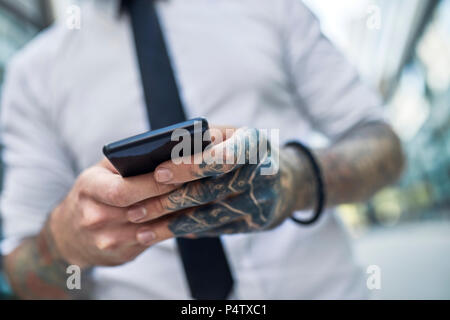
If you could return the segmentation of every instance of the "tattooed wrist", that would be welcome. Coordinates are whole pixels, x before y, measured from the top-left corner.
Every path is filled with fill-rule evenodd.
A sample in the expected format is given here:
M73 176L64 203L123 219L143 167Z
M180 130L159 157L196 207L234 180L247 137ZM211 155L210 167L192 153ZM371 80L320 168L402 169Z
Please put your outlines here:
M327 199L326 206L333 206L343 203L365 200L383 186L394 181L400 173L403 165L403 158L400 143L398 138L388 125L380 122L374 122L353 129L345 136L327 148L316 150L314 152L324 175L326 195ZM297 149L300 161L297 165L298 178L295 180L301 183L296 186L298 200L295 209L312 209L316 202L315 185L316 181L310 164L301 151Z
M50 231L49 223L47 222L43 228L39 235L25 239L22 244L5 258L5 263L6 273L9 279L12 289L17 296L24 299L66 299L70 297L66 284L68 263L63 260L58 253Z
M374 122L353 129L346 135L329 148L317 151L318 157L323 171L327 193L327 205L334 205L351 202L363 201L367 199L382 187L395 181L401 173L404 164L404 160L399 139L389 126L381 122Z
M285 166L290 170L286 170L292 174L292 181L290 190L295 200L294 210L305 210L312 209L316 203L317 196L316 191L316 178L314 175L310 161L300 149L291 146L289 146L284 148L286 162Z

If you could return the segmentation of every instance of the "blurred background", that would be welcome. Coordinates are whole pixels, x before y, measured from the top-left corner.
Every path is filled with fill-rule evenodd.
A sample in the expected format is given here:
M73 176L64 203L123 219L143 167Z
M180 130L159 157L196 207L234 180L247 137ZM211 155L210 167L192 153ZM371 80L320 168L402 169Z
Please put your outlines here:
M403 141L408 164L403 176L397 184L381 190L367 203L343 205L339 209L339 214L352 237L356 255L362 266L377 265L381 272L381 288L373 291L373 299L450 299L450 0L303 0L320 19L324 32L344 53L358 69L363 79L378 89L384 99L386 111L389 119ZM0 94L5 64L12 55L55 19L65 17L72 0L0 0Z

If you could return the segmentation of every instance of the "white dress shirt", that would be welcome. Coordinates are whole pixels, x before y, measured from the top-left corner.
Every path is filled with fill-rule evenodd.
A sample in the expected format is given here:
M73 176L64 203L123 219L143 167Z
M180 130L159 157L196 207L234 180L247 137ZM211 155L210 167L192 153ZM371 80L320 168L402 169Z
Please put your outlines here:
M358 124L382 118L380 102L376 94L360 82L355 71L322 34L315 18L299 0L170 0L157 3L180 90L188 117L205 116L211 124L280 129L281 142L294 138L314 145L313 137L319 133L333 140ZM5 168L4 189L0 201L5 239L2 243L3 252L9 252L25 237L38 233L49 213L67 195L79 172L101 160L103 144L149 130L135 54L134 42L127 15L118 15L118 1L86 1L81 10L81 29L70 30L63 21L43 32L13 59L9 66L2 96L1 121ZM364 273L354 262L346 234L332 210L327 210L317 225L302 227L289 220L274 230L250 234L227 235L222 237L235 281L233 299L293 299L364 298L366 294ZM118 267L96 267L91 275L94 286L92 294L97 298L189 299L189 291L174 239L153 246L141 254L136 260Z

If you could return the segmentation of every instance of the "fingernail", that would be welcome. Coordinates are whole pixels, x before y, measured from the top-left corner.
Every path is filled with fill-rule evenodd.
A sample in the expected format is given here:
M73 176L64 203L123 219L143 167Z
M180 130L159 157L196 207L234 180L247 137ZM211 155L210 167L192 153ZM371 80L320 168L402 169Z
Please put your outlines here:
M157 182L167 182L171 180L173 176L172 172L168 169L164 168L159 168L161 169L157 169L155 174Z
M145 245L149 244L156 238L156 234L152 231L146 230L148 231L143 231L138 233L137 235L137 239L140 243Z
M138 208L134 208L128 211L127 215L129 220L133 222L136 222L146 217L147 213L147 211L145 207L140 207Z

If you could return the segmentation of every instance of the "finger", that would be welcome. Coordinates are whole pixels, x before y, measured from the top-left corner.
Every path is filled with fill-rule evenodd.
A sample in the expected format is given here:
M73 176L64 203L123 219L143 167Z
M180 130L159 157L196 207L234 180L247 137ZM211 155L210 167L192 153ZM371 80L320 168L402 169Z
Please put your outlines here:
M195 234L206 232L209 230L219 227L224 224L227 224L233 220L232 216L227 216L225 220L222 215L221 219L215 219L206 217L208 213L213 215L218 211L217 204L208 208L204 210L200 209L190 209L184 212L176 214L172 216L166 216L160 219L150 222L148 222L138 229L136 236L138 242L143 245L151 245L175 237L195 237Z
M188 238L192 239L206 237L216 237L222 235L229 234L244 233L253 232L254 230L250 228L245 218L238 218L236 220L208 230L200 232L188 234L182 237L184 238Z
M157 220L140 225L136 233L136 238L138 242L142 245L149 246L168 239L176 237L189 237L193 238L195 237L194 233L196 232L205 231L214 227L213 225L200 227L197 228L185 227L191 230L195 230L195 232L185 232L181 233L174 231L171 225L176 221L179 223L188 219L196 219L194 216L197 210L192 209L181 212L173 216L167 216ZM219 226L220 224L216 225Z
M92 230L95 230L107 226L118 225L122 225L128 222L125 209L117 207L109 206L91 199L87 199L86 203L83 204L83 208L80 220L80 225L85 228ZM80 201L84 201L83 199Z
M94 166L84 172L79 180L81 184L81 193L86 196L91 197L102 203L112 206L123 207L127 207L146 199L164 194L176 189L180 185L173 185L161 184L157 182L154 177L154 173L150 173L138 176L124 178L117 174L113 173L105 167L99 166Z
M150 245L139 242L136 236L137 232L137 226L132 224L126 224L128 225L123 225L114 229L108 229L100 233L95 233L94 238L94 243L97 250L96 254L101 253L101 256L104 262L99 264L111 265L122 264L131 261L146 249Z
M167 215L153 222L147 222L145 230L154 232L155 237L153 241L161 241L171 237L183 237L194 234L202 234L209 231L229 224L234 221L240 220L244 221L233 230L237 233L243 230L260 230L267 223L267 211L266 209L269 205L270 200L264 199L258 202L253 202L251 193L246 193L231 198L199 207L193 208L171 215ZM231 233L231 228L227 230Z
M201 154L167 161L158 166L155 171L155 179L161 183L183 183L200 179L206 177L211 177L221 175L232 171L247 163L250 148L257 150L257 141L258 137L253 130L240 129L236 130L232 130L232 135L225 140L215 145L211 145Z
M105 157L97 164L100 166L105 168L114 173L120 173L117 170L109 160Z
M155 222L149 223L139 228L136 233L136 238L138 243L143 246L148 246L176 237L180 237L193 239L201 237L209 237L218 236L222 234L228 234L243 233L251 231L245 218L239 218L234 221L206 229L201 231L197 230L192 233L188 233L177 235L171 229L170 225L172 219L163 218ZM179 215L187 214L191 214L191 212L187 212Z
M137 225L137 229L135 235L136 240L140 245L147 246L153 245L157 243L175 237L168 227L169 219L159 219L142 225L141 224Z
M181 188L164 195L146 200L141 203L131 207L127 213L128 218L131 222L140 223L159 218L164 215L170 214L174 212L202 205L235 196L248 190L252 187L260 186L260 182L255 179L257 167L253 166L244 166L228 174L218 177L213 177L188 183Z
M107 251L122 251L133 246L140 244L136 238L136 233L138 229L134 224L129 223L124 225L123 225L105 229L94 234L94 241L96 246L98 250Z

